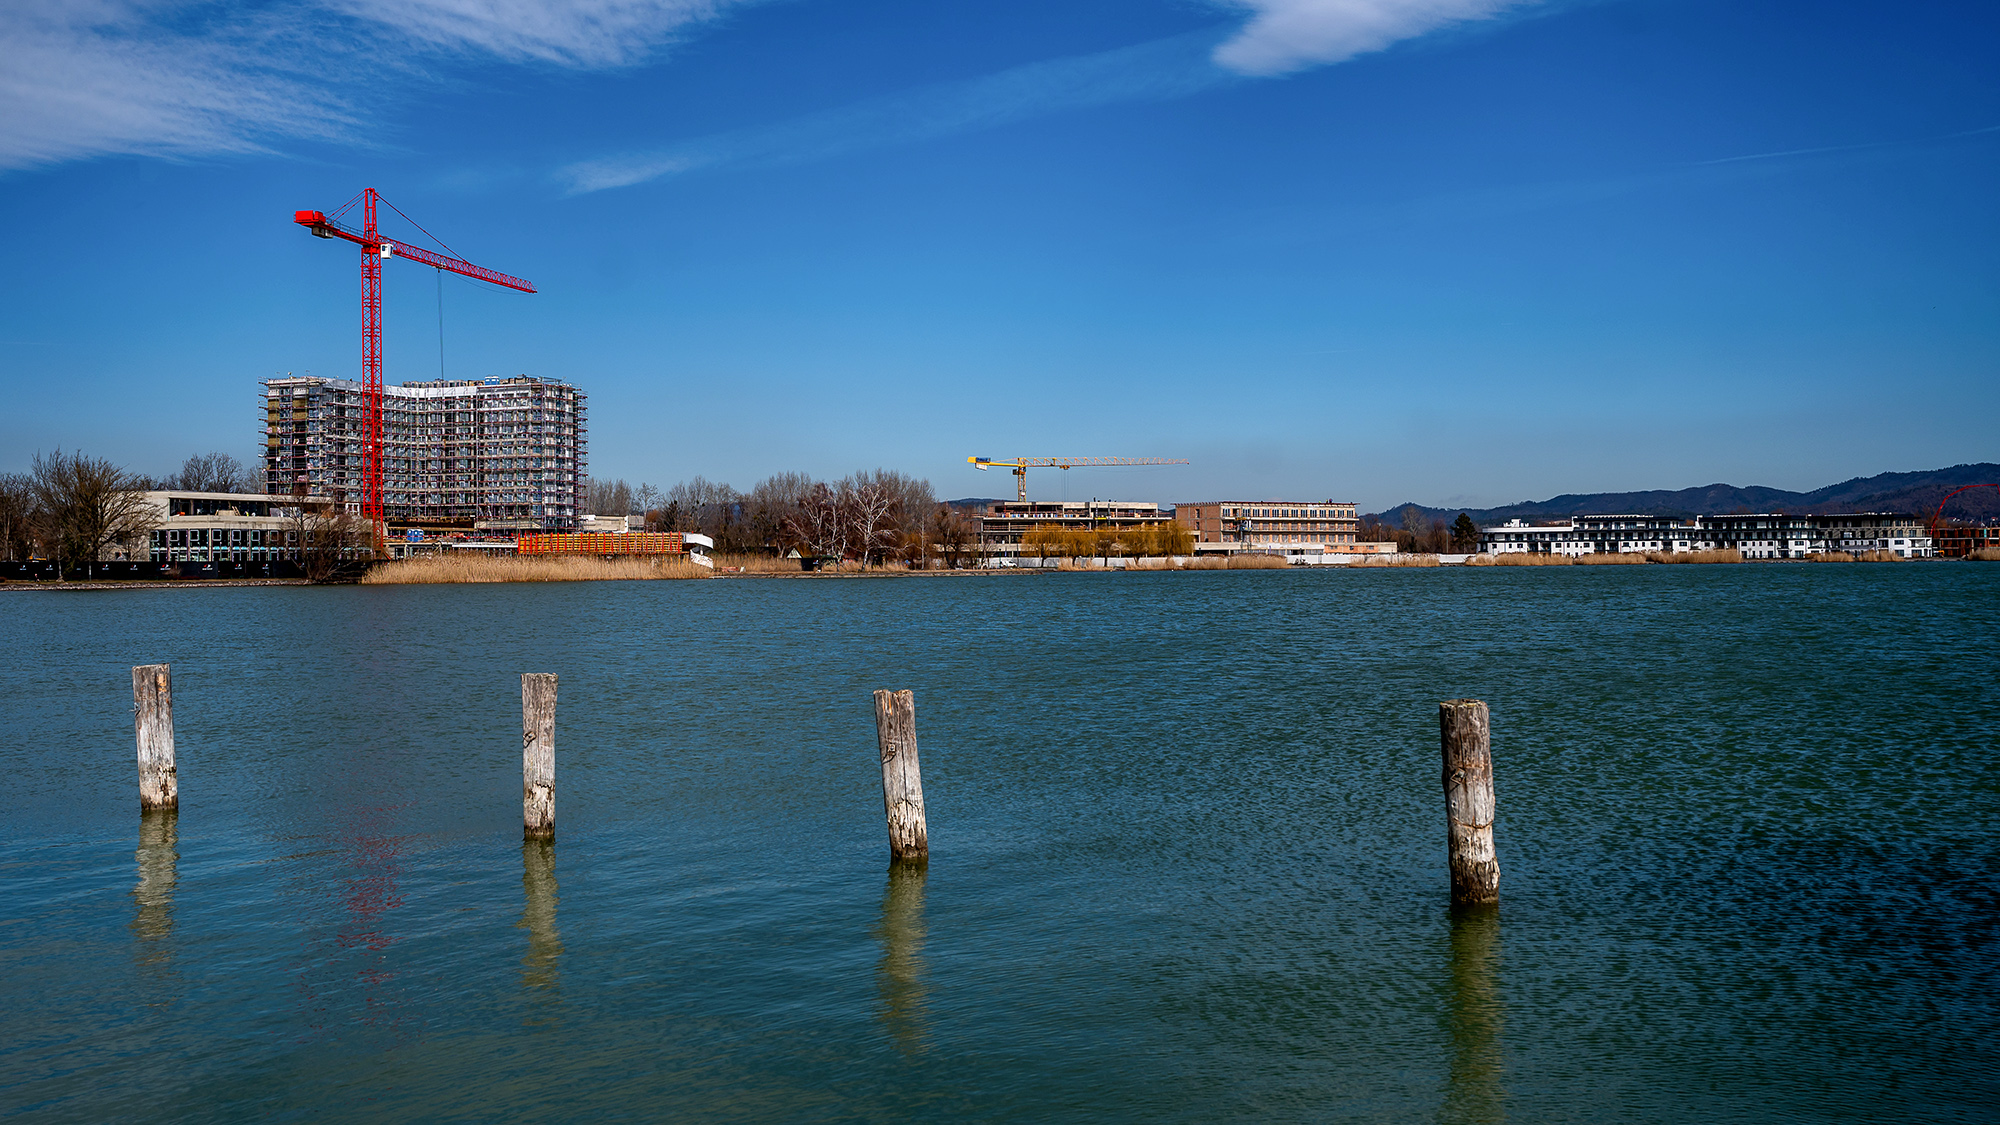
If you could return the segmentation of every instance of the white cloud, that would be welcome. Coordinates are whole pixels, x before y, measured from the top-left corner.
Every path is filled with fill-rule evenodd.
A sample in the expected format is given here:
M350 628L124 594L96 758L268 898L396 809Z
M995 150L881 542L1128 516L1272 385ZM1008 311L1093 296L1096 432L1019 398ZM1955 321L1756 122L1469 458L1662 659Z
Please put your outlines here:
M468 49L515 61L535 60L579 67L617 66L637 62L672 37L684 26L713 19L734 0L454 0L330 0L343 10L363 19L396 29L412 38L446 48Z
M631 64L674 38L682 29L747 0L281 0L253 7L219 0L0 0L0 169L29 167L106 154L192 156L260 151L283 139L354 136L364 103L379 99L384 76L408 77L426 54L441 50L583 68Z
M1248 9L1254 14L1238 33L1215 49L1214 60L1220 65L1248 76L1272 76L1316 65L1336 63L1454 23L1489 17L1516 5L1517 0L1234 0L1235 6Z

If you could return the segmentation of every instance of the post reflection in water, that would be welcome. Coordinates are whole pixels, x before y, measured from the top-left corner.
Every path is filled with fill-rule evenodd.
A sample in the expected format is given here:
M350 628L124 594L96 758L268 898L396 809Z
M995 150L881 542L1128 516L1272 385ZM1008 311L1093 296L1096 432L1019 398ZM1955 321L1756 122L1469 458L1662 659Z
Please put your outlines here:
M922 954L926 933L924 918L924 891L927 868L923 863L899 862L891 865L875 935L882 945L882 955L877 968L877 984L881 1005L879 1017L898 1049L908 1055L926 1050L924 961Z
M1495 1123L1505 1121L1505 1090L1502 1084L1502 1038L1504 1011L1498 985L1500 921L1498 905L1454 908L1450 928L1451 984L1446 1019L1452 1055L1439 1121L1447 1123Z
M172 810L142 811L137 851L138 881L132 893L136 910L130 927L137 941L136 956L141 966L164 967L170 958L168 943L172 930L173 895L177 881L177 812Z
M557 924L558 886L554 868L554 843L550 840L526 840L522 845L524 905L519 927L527 930L529 937L528 951L523 960L522 988L530 991L554 989L558 982L558 963L563 949Z

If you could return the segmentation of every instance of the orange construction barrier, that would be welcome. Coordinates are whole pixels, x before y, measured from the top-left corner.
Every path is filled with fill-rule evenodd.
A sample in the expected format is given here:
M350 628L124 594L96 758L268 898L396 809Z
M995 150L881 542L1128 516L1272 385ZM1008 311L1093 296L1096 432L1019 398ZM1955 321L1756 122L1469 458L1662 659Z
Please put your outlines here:
M627 555L680 555L688 553L681 533L639 532L618 533L604 532L533 534L520 536L517 549L519 555L585 555L604 556Z

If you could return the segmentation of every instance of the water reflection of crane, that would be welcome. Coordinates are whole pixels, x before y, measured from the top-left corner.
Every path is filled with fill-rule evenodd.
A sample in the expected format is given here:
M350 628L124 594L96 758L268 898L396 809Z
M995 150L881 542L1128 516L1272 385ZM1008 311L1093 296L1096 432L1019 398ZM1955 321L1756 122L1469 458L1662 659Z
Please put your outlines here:
M1026 502L1026 470L1030 467L1054 467L1065 470L1076 467L1149 466L1189 464L1188 459L1091 457L1068 457L994 459L974 456L967 461L983 471L992 467L1009 467L1017 481L1017 494L1020 501Z

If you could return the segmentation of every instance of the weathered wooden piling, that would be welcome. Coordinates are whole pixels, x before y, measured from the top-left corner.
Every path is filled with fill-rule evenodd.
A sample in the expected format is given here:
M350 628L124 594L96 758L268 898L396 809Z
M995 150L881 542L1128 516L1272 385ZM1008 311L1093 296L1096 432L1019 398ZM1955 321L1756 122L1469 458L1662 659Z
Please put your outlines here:
M141 811L178 809L178 792L172 715L170 666L165 663L132 667L132 673Z
M1442 756L1442 776L1448 824L1449 862L1453 905L1497 903L1499 872L1492 827L1496 810L1490 743L1490 724L1487 706L1479 700L1442 701L1439 712Z
M874 694L884 798L892 861L925 861L928 856L927 829L918 755L913 692L909 691L876 690Z
M524 839L552 839L555 824L554 801L555 762L554 751L554 726L557 697L557 675L552 673L523 673L522 678L523 737L523 799Z

